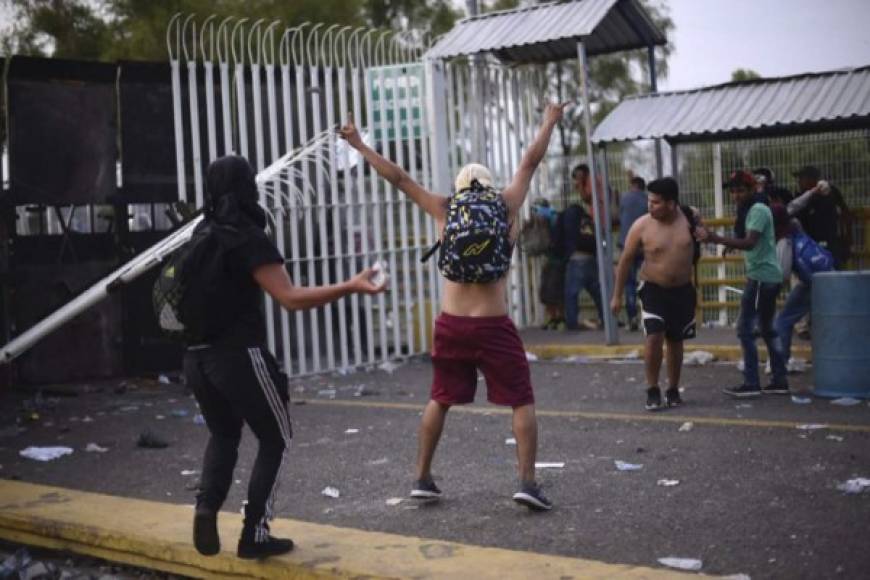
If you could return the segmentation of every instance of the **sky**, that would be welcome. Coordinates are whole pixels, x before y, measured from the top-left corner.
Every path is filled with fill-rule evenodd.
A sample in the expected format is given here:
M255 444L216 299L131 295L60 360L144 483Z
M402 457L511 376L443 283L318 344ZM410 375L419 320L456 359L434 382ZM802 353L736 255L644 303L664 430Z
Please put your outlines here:
M670 75L659 83L659 90L677 90L730 81L731 72L738 68L750 68L764 76L781 76L847 67L870 65L870 0L666 0L676 27L671 37L676 49L669 58Z
M858 66L870 65L870 0L651 0L657 4L667 4L676 27L670 37L676 48L669 59L669 78L659 80L659 90L679 90L728 82L736 68L751 68L766 78ZM465 9L466 0L451 0L455 6Z

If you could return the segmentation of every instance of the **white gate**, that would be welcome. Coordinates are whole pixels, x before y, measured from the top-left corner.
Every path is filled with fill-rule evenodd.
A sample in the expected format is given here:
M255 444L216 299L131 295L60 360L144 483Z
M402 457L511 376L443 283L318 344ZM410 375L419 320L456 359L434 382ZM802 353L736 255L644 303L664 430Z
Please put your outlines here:
M450 64L434 67L422 59L428 41L422 35L313 24L284 29L279 23L229 18L221 22L176 16L166 29L172 77L179 199L202 206L205 166L219 156L235 152L248 158L257 171L322 132L344 123L350 111L368 142L428 189L444 188L445 167L433 168L433 159L445 159L453 176L461 165L476 159L490 166L498 183L506 184L536 131L541 109L541 92L526 88L542 85L538 70ZM329 148L319 152L317 161L301 166L299 179L317 193L292 205L282 198L260 200L272 216L274 239L285 258L293 282L302 285L327 284L342 280L380 259L387 261L391 275L389 291L374 297L353 295L327 307L289 313L266 299L268 344L289 375L302 375L376 364L429 351L432 321L438 310L440 286L434 258L423 264L419 259L437 238L433 220L333 138ZM533 267L517 252L509 286L510 313L520 327L538 317Z

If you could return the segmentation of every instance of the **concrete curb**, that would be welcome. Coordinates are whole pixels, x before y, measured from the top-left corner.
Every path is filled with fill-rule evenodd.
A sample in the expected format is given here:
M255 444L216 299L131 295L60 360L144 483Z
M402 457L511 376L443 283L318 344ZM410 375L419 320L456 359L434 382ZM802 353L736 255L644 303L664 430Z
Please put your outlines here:
M613 358L621 358L632 353L637 353L642 359L643 345L639 344L613 345L567 344L526 344L526 350L545 360L573 356L581 356L604 359ZM705 351L712 353L716 360L734 362L742 359L742 352L739 345L710 345L686 343L684 352ZM812 349L808 346L794 346L792 350L792 356L810 360L812 356ZM767 361L767 354L765 348L759 348L759 357L761 361Z
M300 544L292 554L259 562L237 559L234 553L235 541L240 531L241 519L238 514L222 513L219 530L223 539L223 551L215 557L203 557L193 549L191 538L192 508L187 506L131 499L0 479L0 537L10 541L91 555L113 561L200 578L413 578L417 579L438 578L581 578L644 579L687 578L691 575L665 569L656 569L518 551L489 548L281 519L273 522L272 529L276 536L291 536Z

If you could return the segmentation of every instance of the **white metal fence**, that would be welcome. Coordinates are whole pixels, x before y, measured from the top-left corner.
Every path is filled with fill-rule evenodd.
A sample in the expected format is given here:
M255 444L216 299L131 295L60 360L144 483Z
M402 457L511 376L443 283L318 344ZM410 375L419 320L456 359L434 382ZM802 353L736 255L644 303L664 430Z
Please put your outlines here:
M179 199L202 205L205 166L219 156L236 152L248 158L257 171L317 134L346 122L350 111L368 142L428 189L453 184L444 177L455 174L461 165L474 160L488 164L499 184L505 184L518 164L521 152L534 135L540 115L540 93L526 88L540 82L537 69L506 69L490 64L475 68L463 62L429 64L422 59L428 40L419 35L308 24L293 28L229 18L219 23L212 17L200 23L192 17L175 17L167 29L173 89ZM285 259L294 284L330 284L344 279L377 260L387 261L391 275L388 292L375 296L352 296L327 307L289 313L266 299L268 344L291 376L374 364L428 351L432 324L441 297L435 258L423 264L419 259L437 238L433 221L398 191L334 141L315 163L301 166L301 180L314 186L315 196L290 205L283 199L261 199L273 217L275 240ZM510 313L519 326L535 318L538 303L533 299L532 266L517 254L509 287ZM449 167L438 167L435 159L444 159Z

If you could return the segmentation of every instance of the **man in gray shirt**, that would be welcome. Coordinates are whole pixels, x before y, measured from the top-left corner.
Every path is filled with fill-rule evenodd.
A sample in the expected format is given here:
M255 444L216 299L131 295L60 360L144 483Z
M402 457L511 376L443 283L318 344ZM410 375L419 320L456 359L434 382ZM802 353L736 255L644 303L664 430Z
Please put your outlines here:
M620 232L618 245L620 249L624 249L627 233L636 220L648 212L648 205L646 189L646 184L643 178L631 175L630 184L630 189L620 196ZM629 326L631 331L638 331L637 310L637 275L643 260L643 253L638 253L637 257L631 267L625 286L625 300Z

